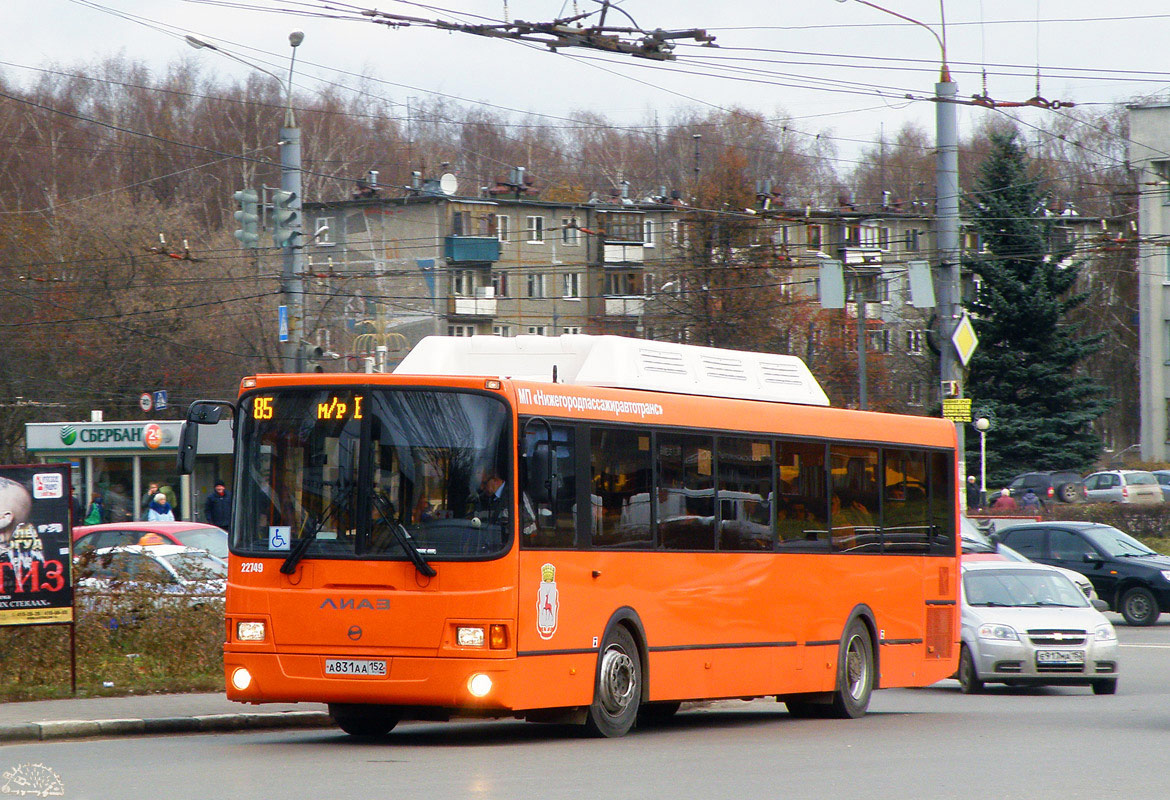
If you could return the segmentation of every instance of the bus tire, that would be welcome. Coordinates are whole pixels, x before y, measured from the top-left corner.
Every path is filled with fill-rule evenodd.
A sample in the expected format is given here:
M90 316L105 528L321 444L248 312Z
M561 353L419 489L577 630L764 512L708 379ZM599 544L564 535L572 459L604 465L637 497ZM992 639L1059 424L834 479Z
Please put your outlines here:
M642 667L637 646L632 636L625 627L618 625L607 636L600 649L595 684L594 699L588 709L586 719L586 730L590 735L608 738L624 736L633 726L638 716L643 679Z
M349 735L364 737L380 737L389 733L396 725L401 717L394 707L359 704L328 704L328 710L330 715L341 729Z
M837 687L832 696L832 701L829 707L829 716L842 719L863 717L867 711L874 685L875 665L872 640L868 628L860 618L855 617L846 628L839 648L837 674Z

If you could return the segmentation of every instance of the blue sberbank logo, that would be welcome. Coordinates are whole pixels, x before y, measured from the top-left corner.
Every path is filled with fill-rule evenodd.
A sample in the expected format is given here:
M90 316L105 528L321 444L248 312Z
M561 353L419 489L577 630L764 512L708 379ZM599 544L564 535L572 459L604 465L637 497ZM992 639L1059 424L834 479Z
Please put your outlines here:
M66 446L73 445L77 440L77 429L73 426L69 425L61 428L60 433L61 440Z

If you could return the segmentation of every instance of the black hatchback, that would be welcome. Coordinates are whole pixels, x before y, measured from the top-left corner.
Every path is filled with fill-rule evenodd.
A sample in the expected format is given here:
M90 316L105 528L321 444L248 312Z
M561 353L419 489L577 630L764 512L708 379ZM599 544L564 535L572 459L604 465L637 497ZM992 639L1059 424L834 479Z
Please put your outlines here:
M1108 603L1111 610L1121 613L1130 626L1151 626L1163 611L1170 611L1170 558L1154 551L1133 537L1109 525L1086 522L1054 522L1012 524L997 531L994 538L1034 561L1073 570L1086 576L1093 585L1099 597Z
M1007 487L1012 497L1019 498L1030 488L1046 503L1057 501L1067 503L1084 502L1086 498L1085 484L1078 473L1067 471L1048 471L1046 472L1029 472L1018 475L1011 480Z

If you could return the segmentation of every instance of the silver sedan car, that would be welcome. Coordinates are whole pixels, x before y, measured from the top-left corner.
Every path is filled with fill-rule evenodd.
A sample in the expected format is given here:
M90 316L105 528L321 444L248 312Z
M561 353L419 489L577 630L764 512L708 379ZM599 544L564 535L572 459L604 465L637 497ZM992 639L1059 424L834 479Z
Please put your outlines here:
M1106 605L1100 600L1090 603L1078 587L1059 571L1041 564L1014 562L981 561L963 564L961 649L958 676L963 693L977 693L989 682L1013 685L1090 685L1095 694L1115 694L1118 681L1118 639L1112 624L1099 612Z

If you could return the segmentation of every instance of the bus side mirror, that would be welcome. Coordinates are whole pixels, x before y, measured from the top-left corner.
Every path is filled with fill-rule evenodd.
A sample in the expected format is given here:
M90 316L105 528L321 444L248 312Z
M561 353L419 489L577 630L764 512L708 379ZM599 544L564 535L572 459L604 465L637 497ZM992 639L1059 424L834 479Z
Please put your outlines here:
M220 421L225 408L232 409L233 405L228 401L196 400L189 406L186 419L181 428L180 437L176 461L177 472L182 475L193 474L198 448L198 426L206 424L214 425Z
M194 470L198 439L198 424L186 420L181 427L180 438L177 455L177 472L181 475L190 475Z

